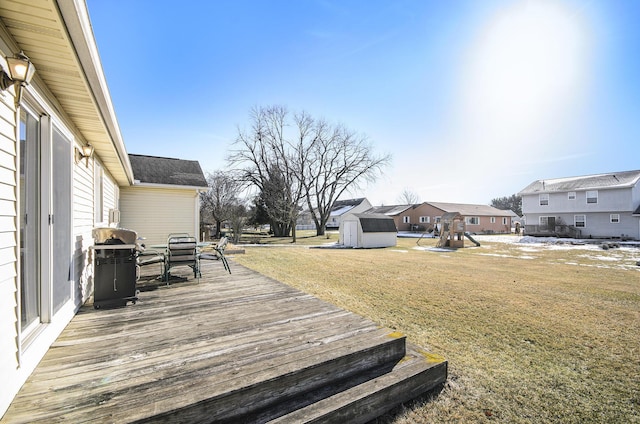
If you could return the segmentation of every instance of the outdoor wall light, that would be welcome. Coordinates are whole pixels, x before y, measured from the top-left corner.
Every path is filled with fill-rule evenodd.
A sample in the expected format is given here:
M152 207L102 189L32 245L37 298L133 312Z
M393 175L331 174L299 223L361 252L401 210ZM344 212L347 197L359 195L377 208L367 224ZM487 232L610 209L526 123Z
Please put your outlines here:
M88 144L80 147L80 148L76 147L75 152L75 158L76 164L80 162L83 159L85 159L85 165L88 169L88 166L89 158L93 156L94 151L94 147L92 145Z
M29 83L35 72L35 67L26 55L22 51L11 57L6 57L0 71L0 90L4 91L13 86L15 93L15 105L17 106L20 102L22 86Z

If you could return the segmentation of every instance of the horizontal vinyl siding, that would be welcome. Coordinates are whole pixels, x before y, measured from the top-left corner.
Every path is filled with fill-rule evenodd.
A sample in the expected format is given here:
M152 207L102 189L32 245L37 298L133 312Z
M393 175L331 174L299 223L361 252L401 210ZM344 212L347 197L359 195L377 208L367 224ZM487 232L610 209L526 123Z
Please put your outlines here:
M166 243L168 233L188 233L193 236L198 237L195 219L195 205L196 191L189 189L182 190L159 188L127 187L129 188L121 188L120 199L121 221L121 227L135 230L139 237L145 237L144 243L148 245Z
M91 293L92 289L92 260L89 248L93 243L91 232L94 226L93 204L94 200L93 175L93 169L90 162L89 167L85 166L85 161L81 161L74 166L73 175L73 203L74 261L74 274L73 278L77 284L75 285L76 291L74 298L77 306L87 300Z
M0 392L0 416L11 401L20 384L15 377L18 366L17 359L17 257L17 230L16 226L17 204L16 195L17 181L16 158L17 151L15 137L16 132L15 121L16 116L13 107L12 96L4 92L0 97L0 249L0 375L4 377L3 388Z

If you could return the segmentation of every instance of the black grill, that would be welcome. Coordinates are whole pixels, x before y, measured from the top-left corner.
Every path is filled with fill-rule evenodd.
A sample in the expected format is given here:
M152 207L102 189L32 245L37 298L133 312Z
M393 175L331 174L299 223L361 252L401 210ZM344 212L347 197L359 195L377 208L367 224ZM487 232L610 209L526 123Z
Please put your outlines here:
M130 230L111 228L95 228L92 233L94 240L94 308L120 306L124 306L130 301L135 304L137 300L137 292L136 284L138 275L136 261L140 247L137 243L137 232Z

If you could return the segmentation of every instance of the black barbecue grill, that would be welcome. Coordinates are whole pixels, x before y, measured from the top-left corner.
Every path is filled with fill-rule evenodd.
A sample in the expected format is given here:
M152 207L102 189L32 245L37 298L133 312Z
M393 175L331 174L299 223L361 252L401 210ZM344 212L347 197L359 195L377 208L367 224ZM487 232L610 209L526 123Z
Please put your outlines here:
M96 228L91 232L95 242L93 247L94 253L94 308L98 309L103 306L124 306L130 301L135 304L138 298L136 285L138 274L136 260L141 248L137 241L138 237L135 231L119 228Z

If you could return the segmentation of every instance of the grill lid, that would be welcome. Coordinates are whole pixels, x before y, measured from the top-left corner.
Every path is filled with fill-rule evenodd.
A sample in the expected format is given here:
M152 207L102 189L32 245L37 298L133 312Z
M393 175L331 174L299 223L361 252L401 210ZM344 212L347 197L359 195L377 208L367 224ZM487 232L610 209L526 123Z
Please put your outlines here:
M132 230L122 228L102 227L92 229L92 236L94 239L95 244L135 244L138 237L136 232Z

